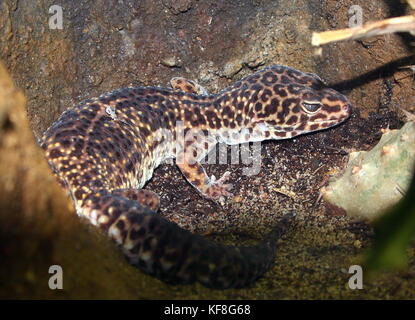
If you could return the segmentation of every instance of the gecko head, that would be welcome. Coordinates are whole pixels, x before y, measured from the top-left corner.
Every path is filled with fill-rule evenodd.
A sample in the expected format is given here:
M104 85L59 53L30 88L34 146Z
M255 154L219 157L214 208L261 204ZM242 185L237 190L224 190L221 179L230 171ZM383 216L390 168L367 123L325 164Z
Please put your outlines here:
M288 138L301 134L324 129L337 125L347 119L351 113L351 104L347 98L342 94L330 88L315 74L305 73L291 68L280 66L273 66L263 76L262 82L268 87L261 91L270 95L266 97L259 96L260 108L257 104L255 112L256 120L265 124L273 132L275 136L281 139ZM263 82L268 79L268 83Z

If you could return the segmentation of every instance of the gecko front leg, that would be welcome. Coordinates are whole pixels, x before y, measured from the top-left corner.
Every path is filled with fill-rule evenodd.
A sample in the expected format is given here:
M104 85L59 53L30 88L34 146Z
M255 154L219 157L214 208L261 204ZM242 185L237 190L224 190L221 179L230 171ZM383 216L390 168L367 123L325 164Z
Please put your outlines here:
M232 184L228 184L226 183L230 176L230 172L225 172L220 179L216 179L214 175L210 179L205 170L199 162L191 164L185 162L177 165L181 171L190 184L191 184L204 196L209 199L216 200L220 199L223 196L229 196L233 195L229 192L232 188Z
M219 180L214 176L209 178L199 160L203 158L208 152L211 149L216 145L216 141L212 141L203 143L203 149L205 150L198 154L198 149L199 153L201 149L200 143L199 145L195 139L187 143L183 151L176 156L176 163L182 173L188 181L191 184L205 197L213 200L217 200L224 196L229 196L233 195L229 192L232 188L232 185L226 183L230 176L230 172L225 172Z
M205 197L213 200L217 200L224 196L229 196L233 195L229 192L233 185L225 183L229 180L230 172L225 172L219 180L214 176L209 178L205 170L198 160L208 153L216 144L216 140L208 138L201 143L194 139L190 141L187 141L185 150L176 157L176 161L179 168L190 184L191 184ZM183 91L189 93L196 94L204 96L208 95L208 91L202 86L196 82L182 77L175 77L170 80L171 87L177 91Z

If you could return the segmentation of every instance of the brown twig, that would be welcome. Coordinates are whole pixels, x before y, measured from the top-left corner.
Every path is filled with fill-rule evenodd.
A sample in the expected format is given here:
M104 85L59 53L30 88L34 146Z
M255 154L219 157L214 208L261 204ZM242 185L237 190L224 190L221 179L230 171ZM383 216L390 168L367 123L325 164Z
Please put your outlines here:
M321 46L320 45L343 40L353 40L397 32L410 32L415 35L415 16L411 15L387 19L379 21L367 23L361 27L357 27L323 32L319 33L313 33L312 38L312 45L315 46Z

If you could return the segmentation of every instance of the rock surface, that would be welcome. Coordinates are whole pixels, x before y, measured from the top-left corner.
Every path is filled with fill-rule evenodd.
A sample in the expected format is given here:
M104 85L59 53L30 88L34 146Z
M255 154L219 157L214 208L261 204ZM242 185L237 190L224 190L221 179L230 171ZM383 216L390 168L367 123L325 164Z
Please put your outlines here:
M347 12L352 4L362 7L363 21L382 19L391 14L399 14L403 6L394 3L391 10L383 1L349 0L333 1L281 0L277 1L253 0L210 1L206 0L159 1L109 0L92 2L84 0L74 1L66 0L60 1L63 17L63 29L49 29L49 20L52 16L48 9L56 3L46 0L34 1L28 4L14 0L0 1L0 57L5 63L13 78L28 98L28 113L31 125L37 137L67 108L84 99L128 85L167 85L171 77L182 76L199 81L210 92L214 92L251 73L252 69L271 64L284 64L304 71L317 73L329 83L337 83L365 74L385 64L407 56L411 53L398 36L382 36L361 41L336 43L324 47L322 56L315 55L310 43L311 32L347 27L351 16ZM391 101L395 107L415 105L414 95L403 88L411 86L411 70L403 68L392 74L386 70L377 71L371 81L359 83L357 88L350 93L350 98L360 109L365 117L371 112L386 112ZM411 65L411 60L400 63L402 67Z

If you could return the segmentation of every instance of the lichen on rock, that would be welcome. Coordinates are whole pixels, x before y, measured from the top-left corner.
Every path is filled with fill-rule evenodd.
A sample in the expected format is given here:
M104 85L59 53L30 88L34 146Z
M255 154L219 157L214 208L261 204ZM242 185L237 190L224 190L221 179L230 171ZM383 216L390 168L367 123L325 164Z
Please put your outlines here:
M346 169L343 175L339 178L333 179L329 184L329 186L322 189L324 199L329 203L345 210L348 215L372 220L377 217L390 207L399 201L409 186L415 163L415 126L414 122L408 122L399 130L385 130L379 142L374 148L369 151L352 152Z

